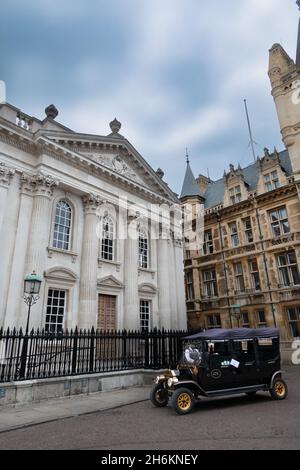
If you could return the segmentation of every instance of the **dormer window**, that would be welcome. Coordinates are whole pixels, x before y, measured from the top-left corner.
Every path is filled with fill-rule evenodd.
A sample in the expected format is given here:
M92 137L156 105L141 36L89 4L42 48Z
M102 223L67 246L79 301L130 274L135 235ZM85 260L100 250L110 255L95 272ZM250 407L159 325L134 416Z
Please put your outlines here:
M229 191L230 201L232 205L239 203L242 199L241 187L240 185L230 189Z
M280 184L277 170L275 170L268 174L264 175L264 179L265 187L266 192L269 192L279 188L280 186Z

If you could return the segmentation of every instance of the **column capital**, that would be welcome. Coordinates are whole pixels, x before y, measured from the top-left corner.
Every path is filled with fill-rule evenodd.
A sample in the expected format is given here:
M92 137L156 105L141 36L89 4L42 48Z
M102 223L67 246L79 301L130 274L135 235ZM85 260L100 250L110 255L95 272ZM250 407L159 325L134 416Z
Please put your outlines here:
M90 193L83 196L82 199L85 214L86 213L93 213L97 216L97 210L100 205L104 203L104 200L98 195Z
M41 172L40 172L32 176L22 172L21 179L21 189L22 189L28 192L31 192L35 195L40 196L44 196L50 198L53 194L53 189L59 185L58 180L54 179L51 175L47 175Z
M15 174L15 170L7 166L4 162L0 162L0 185L3 186L8 187L10 183L11 180Z

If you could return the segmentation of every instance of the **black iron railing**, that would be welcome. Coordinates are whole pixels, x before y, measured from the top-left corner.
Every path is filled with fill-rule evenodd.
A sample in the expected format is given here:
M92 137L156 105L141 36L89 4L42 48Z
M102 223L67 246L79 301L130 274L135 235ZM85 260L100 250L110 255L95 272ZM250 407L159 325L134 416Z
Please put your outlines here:
M181 338L188 333L181 331L154 330L149 332L133 331L117 331L73 330L56 333L49 333L43 330L33 330L27 335L20 330L11 330L6 331L0 330L0 382L6 382L85 374L140 369L158 369L175 367L180 353Z

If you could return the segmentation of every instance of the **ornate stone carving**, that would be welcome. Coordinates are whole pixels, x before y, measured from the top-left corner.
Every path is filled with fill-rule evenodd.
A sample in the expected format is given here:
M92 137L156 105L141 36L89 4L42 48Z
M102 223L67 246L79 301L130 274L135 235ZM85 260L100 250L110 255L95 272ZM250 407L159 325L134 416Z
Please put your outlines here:
M23 191L32 192L37 195L42 195L46 196L51 197L53 193L53 189L58 186L59 182L50 175L46 175L40 172L32 176L22 172L20 183L21 181L21 190Z
M99 195L97 195L90 193L91 194L84 195L82 198L84 209L85 213L90 212L95 213L95 215L98 208L104 201Z
M4 162L0 162L0 184L7 186L9 185L11 180L15 173L15 170L14 170L6 165Z
M104 166L113 171L131 180L144 185L144 181L140 178L138 176L125 162L119 155L113 157L109 155L99 155L90 154L89 157L94 161L99 164Z

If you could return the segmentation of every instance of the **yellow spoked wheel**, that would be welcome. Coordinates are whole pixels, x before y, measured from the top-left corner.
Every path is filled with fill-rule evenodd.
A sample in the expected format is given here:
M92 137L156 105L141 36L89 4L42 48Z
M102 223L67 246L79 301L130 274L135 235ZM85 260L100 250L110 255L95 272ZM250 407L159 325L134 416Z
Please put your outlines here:
M192 391L188 389L180 389L176 391L175 391L172 397L172 405L174 409L178 414L182 415L187 414L191 412L194 406L195 400L194 395Z
M286 384L284 380L280 378L276 379L275 380L271 389L270 388L270 393L273 399L278 400L283 400L287 397L288 391L287 385Z

